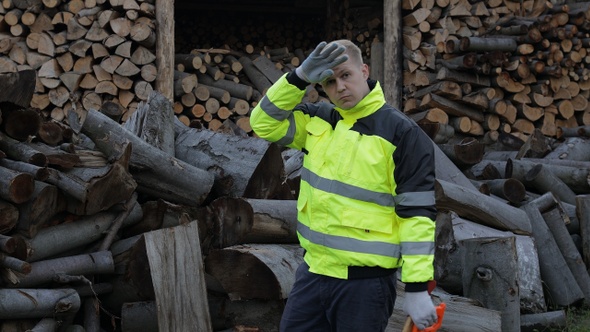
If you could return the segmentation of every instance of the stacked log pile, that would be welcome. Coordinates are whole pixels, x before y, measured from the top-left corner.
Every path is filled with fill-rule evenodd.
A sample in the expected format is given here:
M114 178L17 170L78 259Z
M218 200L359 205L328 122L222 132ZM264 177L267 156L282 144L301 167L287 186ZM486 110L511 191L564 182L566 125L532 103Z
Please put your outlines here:
M157 74L155 62L155 12L154 1L115 0L84 1L80 0L68 1L16 1L2 1L1 11L3 20L1 32L2 48L2 61L0 72L6 73L29 68L37 71L37 83L31 106L40 109L57 121L62 121L70 110L98 109L106 102L113 102L123 110L134 109L139 101L146 100L153 89Z
M126 331L135 330L144 319L135 314L110 324L111 318L120 317L124 303L170 296L180 299L181 295L159 287L171 283L158 280L168 277L166 264L182 259L187 266L177 266L175 270L189 274L172 284L194 281L200 288L187 283L193 303L184 303L181 307L198 307L183 321L186 326L203 326L203 331L211 328L202 259L212 250L240 244L246 236L257 239L272 238L280 232L280 226L269 225L270 231L260 224L253 232L253 214L270 199L285 199L287 211L293 211L292 194L281 180L284 169L279 147L262 140L189 128L175 121L172 103L154 91L126 123L124 127L104 113L92 109L80 117L70 112L69 125L59 124L59 128L69 133L67 140L56 143L44 139L46 127L57 122L43 117L42 113L29 106L34 94L36 75L32 69L1 75L3 85L0 142L0 171L2 175L0 234L0 257L1 329L19 331L42 329L46 331L64 330L75 325L89 331L99 331L102 326L117 329L127 323ZM220 312L215 325L226 327L227 322ZM152 231L179 226L174 233ZM298 266L301 256L293 255L292 266ZM293 229L285 238L285 242L293 243ZM262 284L273 282L273 275L267 275ZM176 243L179 251L166 247L167 243ZM278 287L280 297L286 296ZM238 150L223 150L231 146Z
M524 141L538 128L544 136L559 137L562 129L587 125L590 120L588 63L588 24L590 17L588 2L557 5L543 1L484 1L475 3L464 1L404 1L404 82L406 86L404 111L409 114L418 122L439 124L436 142L444 142L455 135L475 137L486 143L495 143L503 133Z

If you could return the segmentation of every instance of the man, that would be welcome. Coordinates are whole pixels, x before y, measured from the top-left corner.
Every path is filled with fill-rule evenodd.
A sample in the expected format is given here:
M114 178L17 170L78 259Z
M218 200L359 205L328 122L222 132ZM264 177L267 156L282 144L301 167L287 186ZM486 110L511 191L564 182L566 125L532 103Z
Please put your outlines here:
M424 329L437 321L436 311L427 290L427 282L433 278L434 236L436 210L434 198L434 154L432 142L417 125L396 109L386 104L379 82L368 79L369 69L363 62L360 49L347 39L328 43L322 41L295 71L285 75L272 86L251 114L251 125L257 135L270 141L304 151L304 158L298 202L298 235L301 246L305 249L304 262L297 270L295 283L287 302L280 325L280 331L384 331L393 311L396 295L396 269L400 267L406 293L404 309L419 329ZM307 85L319 82L332 103L300 104Z

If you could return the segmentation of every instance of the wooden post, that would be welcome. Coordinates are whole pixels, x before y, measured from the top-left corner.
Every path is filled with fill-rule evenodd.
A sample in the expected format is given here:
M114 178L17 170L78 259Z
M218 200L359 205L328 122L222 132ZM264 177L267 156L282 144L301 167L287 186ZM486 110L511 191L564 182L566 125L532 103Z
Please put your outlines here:
M157 37L156 46L156 65L158 72L155 83L155 90L158 91L172 102L174 101L173 87L174 83L174 55L175 51L174 42L174 0L156 0L155 4L156 8L156 33Z
M383 12L384 26L384 64L383 69L384 81L382 83L386 101L395 108L402 110L402 103L401 99L402 83L403 74L401 66L402 63L401 54L402 41L401 34L402 25L401 20L401 1L397 0L384 0L384 8Z

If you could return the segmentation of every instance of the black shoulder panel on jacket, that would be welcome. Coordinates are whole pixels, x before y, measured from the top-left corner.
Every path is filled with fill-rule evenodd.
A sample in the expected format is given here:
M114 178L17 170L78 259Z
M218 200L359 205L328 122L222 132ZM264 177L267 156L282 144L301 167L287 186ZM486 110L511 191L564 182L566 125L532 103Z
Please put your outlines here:
M334 129L338 121L342 119L341 115L335 110L333 105L329 103L325 102L320 102L318 103L304 103L297 105L295 109L299 110L308 115L312 117L318 117L331 124Z
M400 139L405 131L412 127L417 125L403 113L389 105L385 104L379 110L368 116L358 120L351 129L356 131L364 135L377 135L397 146Z

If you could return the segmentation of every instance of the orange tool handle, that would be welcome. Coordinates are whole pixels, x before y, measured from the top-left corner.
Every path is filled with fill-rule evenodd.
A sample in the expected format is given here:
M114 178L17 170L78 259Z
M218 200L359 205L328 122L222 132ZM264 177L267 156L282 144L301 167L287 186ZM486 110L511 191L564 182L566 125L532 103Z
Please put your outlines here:
M413 323L412 326L412 332L435 332L441 327L446 307L445 303L440 303L436 308L437 317L437 322L431 326L426 328L423 330L418 330L418 329Z

